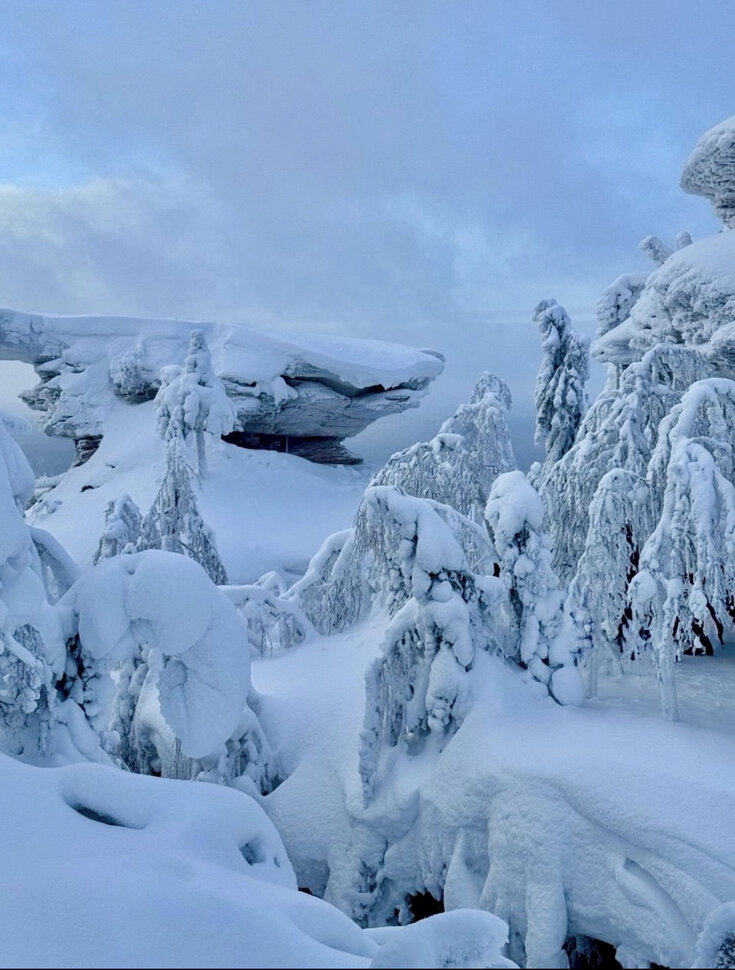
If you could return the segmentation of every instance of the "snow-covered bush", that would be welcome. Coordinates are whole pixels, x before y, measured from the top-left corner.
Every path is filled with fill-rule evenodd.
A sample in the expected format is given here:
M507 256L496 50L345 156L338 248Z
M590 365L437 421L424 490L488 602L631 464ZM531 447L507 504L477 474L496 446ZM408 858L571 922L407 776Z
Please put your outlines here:
M166 444L166 466L162 482L153 504L141 522L139 539L137 545L138 550L157 549L186 555L201 565L216 585L227 584L227 574L216 547L214 533L202 520L192 483L192 473L182 454L180 434L176 417L168 429Z
M554 697L561 703L579 703L581 699L581 684L567 647L562 644L559 636L562 619L562 593L551 565L551 552L547 538L543 531L544 507L539 495L520 470L499 475L492 487L485 514L500 562L500 578L507 591L513 619L512 633L504 647L506 654L513 660L529 670L536 679L547 686Z
M573 329L567 311L552 298L538 304L533 314L541 334L543 356L536 383L534 395L536 408L536 443L545 446L547 468L552 466L571 448L586 408L586 398L584 388L589 372L589 352L588 341Z
M207 474L205 435L219 436L233 431L235 416L235 410L225 391L224 386L213 370L209 351L202 330L193 330L191 336L188 351L183 368L172 366L165 368L161 378L161 386L156 396L159 432L165 439L171 424L176 425L186 441L193 435L196 445L199 476L205 478Z
M142 518L136 503L125 493L117 499L110 502L105 512L105 525L94 559L95 564L102 559L113 557L122 553L135 551L141 536Z
M222 590L236 607L246 623L250 645L255 656L270 656L304 641L311 627L297 599L293 597L287 598L281 594L286 591L272 588L262 580L257 584L238 586L224 586Z
M697 942L697 954L693 967L697 970L705 970L710 967L714 970L724 970L735 967L735 900L719 906L711 912L707 919Z
M227 597L214 586L202 568L186 557L155 551L107 558L84 574L59 604L66 614L66 633L70 643L68 668L73 674L65 687L70 697L81 707L107 752L130 770L182 778L205 778L238 785L253 784L262 791L269 787L272 768L268 746L250 704L250 653L245 626Z
M131 349L115 357L111 358L109 368L111 382L117 395L130 403L135 404L151 399L155 393L155 389L158 383L145 367L140 349Z

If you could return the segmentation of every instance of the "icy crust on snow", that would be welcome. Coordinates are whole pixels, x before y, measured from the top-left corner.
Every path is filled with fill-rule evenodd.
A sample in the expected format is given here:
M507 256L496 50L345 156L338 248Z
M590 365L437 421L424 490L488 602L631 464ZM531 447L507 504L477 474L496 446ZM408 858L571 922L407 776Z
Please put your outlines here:
M258 434L344 438L358 433L376 418L415 406L430 384L443 370L443 360L438 354L384 342L282 332L268 333L242 325L99 316L59 317L1 309L0 314L0 356L34 364L42 382L24 397L32 406L44 412L46 432L74 438L103 435L109 411L119 399L135 402L152 397L160 382L161 369L184 362L191 330L201 330L211 351L214 368L236 410L236 429Z
M502 921L480 912L458 912L428 919L415 927L372 933L362 930L337 909L319 898L298 892L295 875L277 831L255 800L220 786L155 780L89 764L44 769L27 766L0 755L0 810L5 823L0 834L3 960L7 966L104 967L402 967L515 966L500 955L508 933Z

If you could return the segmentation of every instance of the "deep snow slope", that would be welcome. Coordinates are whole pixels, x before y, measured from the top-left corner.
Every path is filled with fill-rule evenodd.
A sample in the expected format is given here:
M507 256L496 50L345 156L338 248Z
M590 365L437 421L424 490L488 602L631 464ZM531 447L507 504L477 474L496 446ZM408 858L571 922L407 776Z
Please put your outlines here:
M54 768L31 767L0 755L0 857L0 911L3 967L400 967L515 966L499 954L508 934L505 925L491 914L467 911L437 916L415 927L374 934L360 929L336 908L318 898L298 892L293 871L276 830L257 803L247 795L216 785L155 779L87 763Z
M528 966L564 966L561 946L568 935L581 934L613 943L624 966L640 966L639 960L675 967L691 965L697 937L710 910L735 896L735 798L731 784L735 752L735 704L731 694L707 728L709 695L702 678L718 682L721 664L711 658L690 658L682 686L682 724L665 723L658 714L654 673L647 660L635 680L605 680L600 699L581 708L562 708L530 689L501 658L479 655L482 687L468 717L437 759L426 751L402 762L392 787L381 792L367 811L362 808L357 758L364 707L364 670L381 643L378 617L366 625L328 638L319 638L280 657L254 662L253 683L265 696L261 717L290 777L263 802L281 834L300 880L350 912L361 892L360 860L384 854L377 873L398 896L430 889L442 892L447 909L480 906L511 922L511 936L525 937Z
M204 520L213 528L231 583L252 582L269 569L299 575L327 534L350 525L368 479L367 468L317 465L301 458L277 452L244 449L213 439L209 445L209 477L201 483L198 498ZM71 468L29 513L29 521L51 532L82 566L90 564L104 525L104 511L108 503L127 492L145 513L154 499L164 471L164 446L157 434L153 403L131 405L121 402L108 417L107 432L97 452L84 465Z

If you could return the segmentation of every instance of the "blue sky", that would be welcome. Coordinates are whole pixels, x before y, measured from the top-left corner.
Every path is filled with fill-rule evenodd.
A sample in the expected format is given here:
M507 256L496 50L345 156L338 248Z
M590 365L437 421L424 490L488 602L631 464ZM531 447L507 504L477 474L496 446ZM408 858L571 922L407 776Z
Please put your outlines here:
M504 0L347 0L278 2L158 0L0 0L0 305L57 312L105 312L248 321L259 325L341 332L436 347L449 356L447 375L415 416L383 431L396 443L425 434L464 397L481 369L491 368L510 380L519 412L528 412L539 353L530 313L540 298L554 295L589 332L596 295L615 275L647 265L636 243L651 231L668 239L685 227L696 237L717 230L706 203L678 190L681 165L701 132L735 111L735 74L732 69L735 5L729 0L694 4Z

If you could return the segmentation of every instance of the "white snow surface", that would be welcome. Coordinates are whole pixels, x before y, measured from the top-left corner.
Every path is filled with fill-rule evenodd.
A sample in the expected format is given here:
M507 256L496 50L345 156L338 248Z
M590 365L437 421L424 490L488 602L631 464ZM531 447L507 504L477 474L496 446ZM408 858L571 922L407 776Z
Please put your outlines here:
M363 467L317 465L299 457L277 452L244 449L216 440L209 445L209 471L207 479L199 483L198 502L204 521L214 530L218 548L232 584L251 583L272 569L293 578L301 574L327 534L350 525L367 483L370 471ZM29 513L29 521L53 534L83 567L91 563L104 527L106 506L127 492L145 514L155 497L165 470L165 446L157 434L154 403L131 405L122 402L110 418L106 434L97 452L84 465L71 468ZM197 467L193 451L188 455L191 467Z
M508 934L502 921L481 912L463 912L434 917L414 927L374 933L362 930L336 908L317 898L297 891L296 878L277 831L253 798L218 785L154 779L92 764L77 764L56 768L36 768L0 755L0 811L4 823L0 832L0 927L3 966L28 967L455 967L515 967L499 954Z
M404 759L391 787L363 814L357 760L364 694L363 672L377 652L379 629L375 620L341 635L317 639L281 657L254 662L253 681L264 696L260 719L289 776L263 803L280 832L301 881L343 906L355 889L355 860L371 843L370 832L395 844L384 862L386 874L407 893L443 884L446 909L480 906L507 920L513 914L512 931L525 935L528 966L564 966L560 948L567 935L580 934L609 941L637 959L674 967L692 965L697 937L710 910L735 897L735 836L731 825L735 804L731 780L735 746L735 720L730 699L716 723L708 718L709 691L681 689L682 724L673 725L660 719L653 669L642 660L640 677L604 680L599 700L582 708L561 708L542 691L534 692L502 658L478 654L477 694L469 714L437 759L425 753ZM701 672L708 663L716 685L718 658L687 658L687 667ZM645 689L645 703L634 697Z

